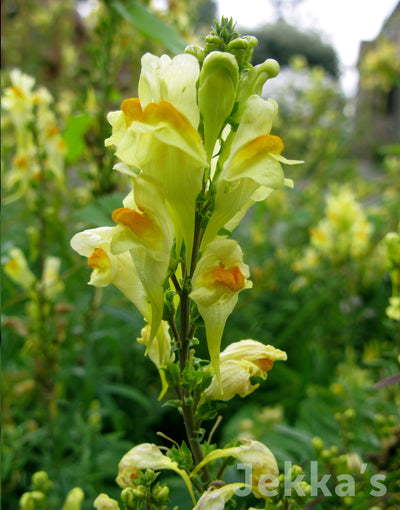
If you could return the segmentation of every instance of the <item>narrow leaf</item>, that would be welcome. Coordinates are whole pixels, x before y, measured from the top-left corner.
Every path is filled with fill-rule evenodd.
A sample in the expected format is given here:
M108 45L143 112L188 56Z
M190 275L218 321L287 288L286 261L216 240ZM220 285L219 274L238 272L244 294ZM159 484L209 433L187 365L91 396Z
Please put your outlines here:
M140 32L144 35L162 44L165 48L173 53L182 53L186 45L184 41L180 37L172 28L164 23L159 19L144 6L136 1L131 1L128 6L118 1L114 1L112 4L113 8L127 21L132 25Z

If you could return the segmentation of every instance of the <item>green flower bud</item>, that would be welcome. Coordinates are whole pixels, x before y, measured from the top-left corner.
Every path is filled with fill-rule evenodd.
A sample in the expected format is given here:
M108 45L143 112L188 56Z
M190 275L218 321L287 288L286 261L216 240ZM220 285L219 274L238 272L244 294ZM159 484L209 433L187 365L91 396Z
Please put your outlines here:
M198 101L201 115L203 120L204 129L205 147L209 161L211 159L216 141L220 134L222 129L234 106L239 76L239 70L238 65L234 56L228 53L214 51L208 55L204 61L199 80Z
M280 67L277 61L272 59L268 59L263 63L249 69L241 78L239 83L237 96L238 108L234 117L235 122L239 122L244 110L247 99L254 94L261 95L263 86L268 79L275 77L279 73Z
M299 484L299 486L304 493L306 498L307 498L311 496L311 485L305 481L301 481Z
M303 474L304 473L302 468L301 467L297 465L293 465L291 468L291 472L290 473L291 479L295 479L298 476Z
M81 506L84 498L84 494L83 490L79 487L76 487L71 490L68 494L66 498L65 502L62 508L62 510L81 510Z
M149 495L149 488L143 485L131 489L132 490L132 494L135 500L138 501L145 501Z
M127 487L122 490L121 495L121 500L123 504L128 508L126 509L134 508L136 504L136 500L132 487Z
M318 436L317 436L313 438L311 442L314 449L318 452L322 451L324 447L324 443L322 439Z
M39 491L28 492L23 494L19 502L20 506L20 510L44 510L46 505L46 496L43 492Z
M199 63L202 64L206 55L206 54L205 50L201 47L197 45L190 45L185 48L184 52L192 55L196 57Z
M32 487L34 491L40 491L46 494L49 492L53 484L53 482L48 478L48 474L44 471L39 471L35 473L34 473L32 477Z
M205 37L206 44L205 48L205 52L207 55L212 52L215 51L219 51L217 50L223 51L224 49L224 42L222 38L216 35L215 35L210 34Z
M168 502L169 495L170 489L165 485L163 486L157 486L153 488L151 496L152 498L152 502L156 505L166 505Z
M346 420L352 420L355 416L356 414L354 410L355 409L349 408L344 411L343 415Z

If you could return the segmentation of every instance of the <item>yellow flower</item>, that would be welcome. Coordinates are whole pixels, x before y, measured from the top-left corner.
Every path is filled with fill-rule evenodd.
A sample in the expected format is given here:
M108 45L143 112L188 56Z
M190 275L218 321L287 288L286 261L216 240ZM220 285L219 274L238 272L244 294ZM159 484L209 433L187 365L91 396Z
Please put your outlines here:
M274 477L278 476L279 472L276 460L270 449L261 442L249 440L242 440L243 444L239 446L222 449L217 449L208 454L196 467L192 472L190 476L194 476L205 465L220 458L233 457L241 463L250 465L252 469L252 486L253 492L258 496L262 496L258 490L258 482L264 477L270 475Z
M35 276L29 268L29 267L24 254L20 248L14 248L9 251L9 260L5 263L4 267L4 271L7 276L15 283L16 283L26 290L31 290L36 280Z
M193 275L192 284L193 289L189 297L196 302L199 312L205 323L208 348L212 365L216 375L218 383L221 384L219 361L220 345L224 327L227 319L237 302L239 292L244 289L252 287L252 283L248 280L249 274L249 267L244 264L242 251L237 242L231 239L219 238L208 245L197 266Z
M246 486L242 483L232 483L219 488L211 487L205 492L201 496L193 510L223 510L225 507L225 503L230 499L231 499L237 490Z
M111 498L107 495L103 493L101 493L95 500L93 504L96 509L99 510L120 510L120 508L118 502Z
M147 469L158 470L167 469L172 470L179 474L184 480L191 495L192 499L195 505L195 500L190 480L186 472L178 467L177 463L173 461L168 457L162 454L160 450L156 445L148 443L143 443L131 449L128 453L124 455L119 464L119 472L116 481L121 488L133 486L133 482L137 477L140 470Z
M39 284L44 291L44 295L48 300L53 301L57 295L63 291L64 287L63 282L60 277L60 273L61 259L57 257L46 257L44 264L44 268L42 278Z
M253 95L248 98L237 132L231 131L225 141L219 160L219 164L222 170L216 181L215 209L207 226L203 241L203 247L213 240L219 231L223 227L237 215L239 220L256 201L263 200L274 190L278 189L285 184L292 185L291 181L285 180L281 164L297 164L301 161L289 160L280 155L284 147L282 141L279 137L270 134L274 117L277 112L277 103L271 99L265 100L257 95ZM231 228L236 226L239 221L235 221Z
M287 359L286 353L270 345L266 345L253 340L249 339L230 344L220 355L220 366L222 387L222 391L215 376L204 394L205 399L229 400L237 394L243 398L248 395L258 388L259 384L252 385L251 381L251 377L261 377L265 380L267 377L267 373L273 366L274 361Z
M120 290L138 309L146 319L151 320L151 315L146 293L140 279L131 257L128 252L115 255L111 253L110 245L114 231L114 227L101 227L98 228L86 230L76 234L71 241L71 247L81 255L88 257L88 264L92 271L89 284L98 287L104 287L112 284Z
M128 174L130 165L132 177L140 171L160 186L166 192L166 202L175 228L178 254L183 238L186 246L187 259L190 260L193 242L195 205L196 199L202 188L204 170L207 166L207 159L201 139L197 129L199 121L199 111L196 101L197 92L196 85L199 73L198 61L192 55L180 55L171 60L166 55L159 59L147 53L142 60L142 71L139 83L139 98L133 98L123 101L120 112L112 112L108 118L113 127L112 135L104 144L116 146L116 156L126 165L123 171Z
M155 183L144 176L140 175L134 178L134 190L126 198L123 203L124 207L113 211L112 218L117 224L113 231L111 243L111 252L116 255L121 254L129 250L143 286L151 304L151 328L151 341L154 337L162 320L164 301L164 285L167 279L171 252L173 241L173 229L163 193Z
M30 76L21 72L19 69L15 69L10 72L11 86L5 89L2 99L2 107L9 112L14 125L19 129L29 123L32 119L32 112L34 101L33 93L32 91L36 81Z

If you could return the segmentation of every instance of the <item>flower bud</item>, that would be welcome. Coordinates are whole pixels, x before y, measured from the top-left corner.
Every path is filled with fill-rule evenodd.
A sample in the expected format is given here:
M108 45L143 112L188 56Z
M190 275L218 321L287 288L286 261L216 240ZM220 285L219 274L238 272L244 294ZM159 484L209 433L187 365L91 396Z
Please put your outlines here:
M324 447L324 443L322 439L318 436L315 436L312 440L311 442L313 447L317 452L321 452L322 451Z
M99 510L120 510L120 506L119 508L118 502L111 498L107 495L103 493L96 498L93 504L96 509Z
M46 505L46 497L44 493L40 491L33 491L24 493L20 499L20 510L44 510Z
M39 471L35 473L34 473L32 477L32 486L34 491L40 491L46 494L49 492L53 484L53 482L49 479L48 474L44 471Z
M278 62L273 59L268 59L263 63L255 66L248 70L247 73L242 76L239 82L237 96L238 108L234 116L235 122L239 122L245 108L247 100L251 95L256 94L261 97L263 86L268 79L278 75L280 67Z
M75 487L68 493L66 499L62 508L62 510L81 510L81 506L84 498L84 494L83 490L79 487Z
M168 502L169 494L170 490L168 486L164 485L165 486L161 486L157 485L159 486L154 487L152 491L151 498L152 496L152 502L156 505L166 505Z
M134 489L131 487L127 487L122 490L121 495L121 500L124 505L129 509L129 508L134 507L136 499L134 495Z
M192 55L195 56L199 63L202 64L206 55L206 54L205 50L201 47L197 45L190 45L185 48L184 52Z
M200 75L199 81L198 100L201 115L203 120L205 144L206 152L209 160L211 159L216 141L219 136L222 129L234 106L239 76L239 69L235 57L231 54L218 51L214 51L205 58Z
M141 485L131 489L131 494L135 501L145 501L149 495L149 488L143 485Z

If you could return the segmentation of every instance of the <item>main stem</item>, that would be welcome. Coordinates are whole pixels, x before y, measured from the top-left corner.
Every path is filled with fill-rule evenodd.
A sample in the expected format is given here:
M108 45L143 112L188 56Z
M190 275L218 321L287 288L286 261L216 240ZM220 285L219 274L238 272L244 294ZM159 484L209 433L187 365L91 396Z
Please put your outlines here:
M190 280L193 275L196 264L199 251L201 232L200 226L201 218L197 214L196 216L192 256L188 275L188 268L183 267L183 276L180 297L180 338L179 363L181 376L189 360L189 354L190 340L189 336L190 326ZM193 405L186 405L186 399L187 396L183 390L182 395L182 413L187 437L196 465L202 461L203 455L200 444L198 431L195 422L193 409ZM203 482L206 483L210 481L210 474L206 465L201 472Z

